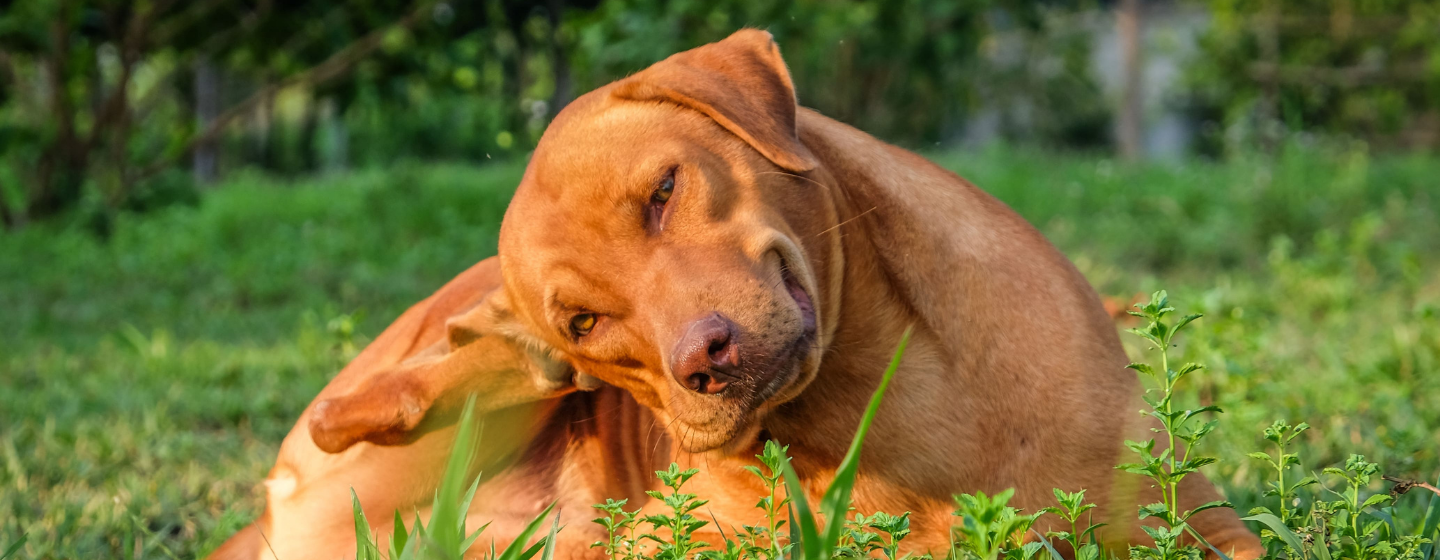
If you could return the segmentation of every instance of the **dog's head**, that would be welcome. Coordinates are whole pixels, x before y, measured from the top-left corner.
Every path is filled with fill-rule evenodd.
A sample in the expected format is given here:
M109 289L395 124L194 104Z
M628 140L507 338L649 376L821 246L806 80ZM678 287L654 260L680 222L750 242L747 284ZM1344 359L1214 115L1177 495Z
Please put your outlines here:
M745 29L724 40L673 56L641 72L583 96L560 114L542 138L506 215L500 237L502 268L510 310L526 331L566 356L579 370L626 389L670 424L679 444L690 452L720 447L746 433L768 409L790 399L814 379L834 324L839 258L834 198L817 179L816 158L798 138L795 94L780 52L767 32Z

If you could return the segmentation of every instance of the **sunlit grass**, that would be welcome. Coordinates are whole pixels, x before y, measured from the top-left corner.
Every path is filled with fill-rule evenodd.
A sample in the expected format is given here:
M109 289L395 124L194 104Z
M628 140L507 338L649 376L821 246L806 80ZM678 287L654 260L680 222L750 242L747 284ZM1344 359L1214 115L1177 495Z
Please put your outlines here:
M109 241L51 223L0 236L0 476L0 547L30 535L17 557L129 557L138 541L143 556L204 554L261 511L258 483L272 464L281 439L328 378L402 310L494 250L497 223L522 168L507 166L415 166L296 181L241 175L207 195L200 206L122 217ZM1308 465L1338 465L1357 452L1400 477L1433 479L1440 461L1440 299L1440 159L1368 155L1354 150L1293 152L1273 168L1261 162L1156 164L1132 169L1098 158L998 149L937 158L1010 204L1057 243L1104 294L1125 298L1162 287L1207 318L1190 329L1183 351L1209 368L1196 373L1184 397L1225 408L1223 425L1207 443L1222 462L1207 470L1243 512L1260 503L1268 467L1244 455L1266 447L1261 432L1278 418L1313 426L1294 445Z

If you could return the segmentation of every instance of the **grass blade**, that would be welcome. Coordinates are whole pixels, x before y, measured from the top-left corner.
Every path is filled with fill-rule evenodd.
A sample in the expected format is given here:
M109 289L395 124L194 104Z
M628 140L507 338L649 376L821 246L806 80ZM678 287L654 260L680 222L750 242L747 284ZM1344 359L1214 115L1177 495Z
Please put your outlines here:
M495 560L525 560L534 556L540 549L532 547L529 551L525 545L538 530L541 525L555 507L554 502L533 519L521 533L499 554L494 556Z
M556 511L551 529L547 538L543 541L544 547L542 556L542 560L554 560L556 536L560 527L560 512Z
M822 555L817 521L810 507L804 490L790 463L789 458L785 457L781 464L784 475L784 480L790 499L790 525L792 529L791 542L800 546L793 547L792 560L829 560L828 555Z
M352 487L352 504L356 538L356 560L379 560L379 555L378 545L374 541L370 525L356 493Z
M1035 533L1040 543L1048 550L1051 555L1052 560L1063 560L1067 557L1062 556L1047 538L1039 531L1032 527L1031 531ZM951 549L954 549L953 544ZM1229 560L1227 557L1225 560ZM1078 555L1078 550L1076 552Z
M913 329L907 327L861 421L851 445L837 472L836 476L820 501L820 510L825 516L827 522L823 536L819 531L819 522L811 510L803 489L787 456L782 463L786 487L791 499L791 528L799 530L799 547L795 547L795 560L829 560L841 536L844 525L844 517L850 505L850 497L858 470L859 456L864 439L877 412L888 384L897 370Z
M392 530L392 535L390 543L391 554L392 560L398 557L400 553L405 547L408 537L408 531L398 508L395 512Z
M432 507L432 511L428 532L430 536L429 543L444 554L450 554L457 558L463 554L467 537L464 527L466 507L461 504L462 497L472 496L465 491L475 484L466 484L475 449L474 409L476 396L472 394L467 400L461 416L451 453Z
M1262 513L1248 517L1242 518L1242 521L1252 521L1261 523L1267 526L1298 554L1306 556L1305 550L1300 539L1284 522L1274 515L1266 513Z
M1216 554L1220 560L1232 560L1229 556L1211 544L1200 534L1192 528L1188 523L1184 525L1186 531L1199 542Z
M6 560L19 551L20 548L27 542L28 534L22 534L20 538L9 546L3 553L0 553L0 560Z
M897 370L912 333L913 327L907 327L903 333L890 363L873 395L857 430L851 445L837 472L836 477L821 500L820 508L826 517L827 525L824 538L826 543L836 543L843 531L843 521L850 504L850 497L858 471L860 452L869 428L878 410L887 387Z
M1426 515L1424 519L1420 536L1426 538L1431 538L1433 542L1422 545L1422 549L1421 560L1436 560L1436 546L1433 541L1436 534L1437 527L1440 527L1440 494L1430 497ZM1436 486L1440 486L1440 478L1437 478Z

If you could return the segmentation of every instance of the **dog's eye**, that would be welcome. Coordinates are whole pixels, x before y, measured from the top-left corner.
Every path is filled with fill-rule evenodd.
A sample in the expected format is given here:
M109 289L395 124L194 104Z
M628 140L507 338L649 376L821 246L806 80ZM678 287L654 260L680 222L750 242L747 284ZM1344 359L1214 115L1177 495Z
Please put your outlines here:
M589 334L594 327L597 321L596 315L592 313L583 313L573 316L570 322L570 328L573 335L578 338Z
M661 181L655 190L652 194L652 201L662 205L668 201L673 194L675 179L675 172L672 168Z
M675 187L675 168L671 167L656 186L645 208L644 217L644 226L649 234L657 234L663 229L666 213L666 205L673 195Z

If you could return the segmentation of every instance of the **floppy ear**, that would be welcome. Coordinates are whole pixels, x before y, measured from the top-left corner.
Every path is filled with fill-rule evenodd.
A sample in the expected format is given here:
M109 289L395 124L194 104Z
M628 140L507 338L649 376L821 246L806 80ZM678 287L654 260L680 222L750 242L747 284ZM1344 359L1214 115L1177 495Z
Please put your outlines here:
M618 83L611 95L628 100L670 102L702 112L747 143L776 165L793 172L809 171L817 165L814 156L798 139L796 125L796 97L788 71L770 32L753 29L744 29L721 41L676 54Z

